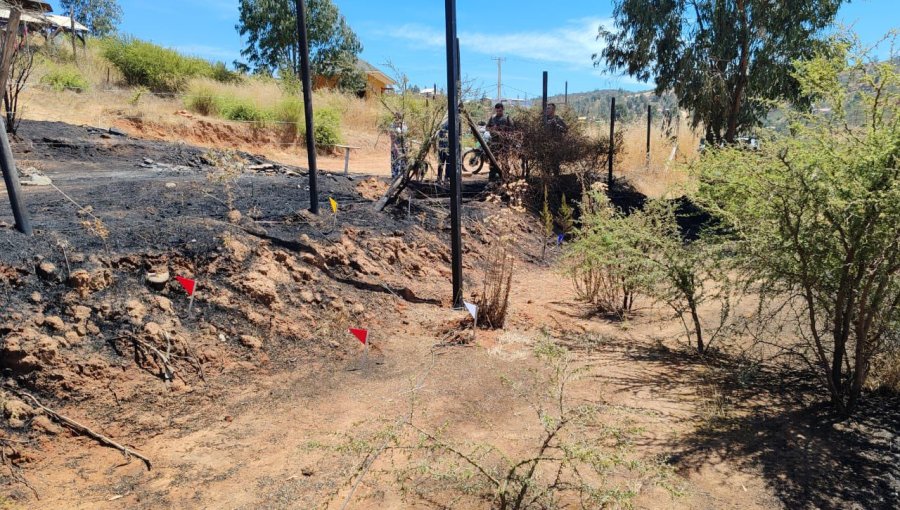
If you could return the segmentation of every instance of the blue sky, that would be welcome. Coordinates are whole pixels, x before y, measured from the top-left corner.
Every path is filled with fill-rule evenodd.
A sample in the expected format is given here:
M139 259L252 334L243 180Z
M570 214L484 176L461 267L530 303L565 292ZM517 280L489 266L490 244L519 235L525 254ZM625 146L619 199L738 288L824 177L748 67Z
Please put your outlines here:
M566 0L560 3L530 0L508 1L476 0L457 0L462 73L492 96L496 94L497 64L491 57L505 57L503 64L504 97L533 97L541 93L541 71L548 70L550 94L561 93L567 80L570 92L608 88L645 89L650 87L625 76L610 75L593 67L590 56L602 48L595 38L598 25L609 22L612 11L610 0ZM391 62L410 77L412 83L428 88L435 82L442 88L446 86L444 38L444 2L440 0L334 0L364 44L363 58L378 66ZM234 27L238 17L238 0L119 0L124 10L123 32L192 54L229 63L238 58L243 44ZM892 28L900 28L900 0L855 0L842 8L837 21L855 28L864 41L875 41Z

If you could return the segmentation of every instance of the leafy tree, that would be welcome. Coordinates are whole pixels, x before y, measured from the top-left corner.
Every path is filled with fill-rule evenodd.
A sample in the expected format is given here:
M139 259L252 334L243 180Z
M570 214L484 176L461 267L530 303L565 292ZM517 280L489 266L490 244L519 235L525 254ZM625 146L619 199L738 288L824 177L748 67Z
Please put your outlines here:
M790 111L791 134L773 134L757 152L733 148L711 151L700 160L701 198L729 223L736 235L744 271L768 293L785 299L801 322L800 335L808 348L801 354L818 372L838 411L849 415L857 406L874 360L900 326L900 72L894 62L869 58L853 44L842 42L832 52L822 52L809 61L799 63L793 76L802 91L817 107L808 112Z
M741 131L758 124L767 111L767 100L800 99L800 85L791 74L793 60L811 56L820 45L815 38L820 31L831 23L843 0L798 0L789 2L765 0L670 0L651 2L644 0L615 0L613 30L601 27L598 37L607 44L600 54L594 56L595 65L604 65L612 71L622 71L643 81L656 80L656 94L674 90L681 107L693 112L693 127L703 125L709 142L733 141Z
M288 73L300 76L300 54L297 39L297 25L296 4L295 0L240 0L240 18L236 28L242 37L246 38L246 47L241 52L258 74ZM307 5L308 38L311 71L318 76L339 78L339 85L359 87L361 71L356 69L357 55L363 50L359 39L331 0L308 0Z
M67 16L72 11L76 20L88 27L93 35L97 37L106 37L115 34L118 26L122 19L122 9L117 0L61 0L60 5Z

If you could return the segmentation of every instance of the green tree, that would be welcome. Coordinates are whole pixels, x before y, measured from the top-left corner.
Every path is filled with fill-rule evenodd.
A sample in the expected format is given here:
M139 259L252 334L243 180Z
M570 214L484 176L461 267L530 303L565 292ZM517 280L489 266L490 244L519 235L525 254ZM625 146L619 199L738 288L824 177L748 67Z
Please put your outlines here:
M622 71L643 81L656 80L656 94L674 90L681 107L693 113L693 127L704 126L709 142L733 141L741 131L758 124L767 112L769 100L797 100L800 96L799 83L791 76L792 62L812 55L820 45L815 37L831 23L843 0L798 0L789 2L765 0L671 0L651 2L644 0L616 0L614 8L614 29L600 28L598 38L607 44L594 58L595 65L605 65L611 71Z
M821 53L809 61L799 63L793 76L816 107L808 112L790 111L791 134L773 134L757 152L734 148L710 151L699 162L701 179L700 198L728 223L736 236L743 269L760 288L786 301L802 323L798 331L808 347L802 354L817 371L837 410L849 415L858 404L873 361L885 348L886 341L900 328L900 72L895 62L870 58L855 44L839 43L833 51Z
M258 74L288 73L300 76L300 55L297 39L297 27L296 4L295 0L241 0L239 5L240 17L236 28L247 44L241 53ZM356 67L358 54L363 50L358 38L331 0L308 0L307 7L308 37L311 69L315 75L339 78L339 85L346 87L358 87L361 83L359 77L361 73Z
M116 33L123 14L122 9L117 0L61 0L60 4L63 12L67 15L74 11L74 18L88 28L95 37L106 37Z

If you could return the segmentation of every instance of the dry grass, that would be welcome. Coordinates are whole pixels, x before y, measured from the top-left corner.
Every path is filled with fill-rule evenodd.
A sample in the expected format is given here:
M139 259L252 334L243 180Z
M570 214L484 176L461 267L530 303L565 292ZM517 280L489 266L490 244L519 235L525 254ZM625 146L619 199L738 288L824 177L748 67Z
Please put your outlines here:
M493 329L499 329L504 326L508 310L512 276L514 267L514 261L505 244L501 241L491 249L485 262L485 268L483 288L478 304L478 327Z
M623 134L623 151L617 159L614 170L617 176L625 176L638 190L651 197L656 198L678 193L678 189L688 180L682 164L691 160L696 156L700 141L700 136L689 129L687 119L682 118L677 138L674 142L661 129L657 121L651 126L650 161L646 158L646 120L642 119L638 122L622 125L617 123L617 131ZM593 124L588 127L589 136L599 138L609 138L609 124Z

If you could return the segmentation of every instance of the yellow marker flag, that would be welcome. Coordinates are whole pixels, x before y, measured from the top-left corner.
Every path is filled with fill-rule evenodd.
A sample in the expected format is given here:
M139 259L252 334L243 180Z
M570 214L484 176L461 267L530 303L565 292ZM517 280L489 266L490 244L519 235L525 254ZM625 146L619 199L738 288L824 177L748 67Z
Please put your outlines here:
M333 213L335 213L336 215L338 208L338 204L333 198L329 198L330 203Z

